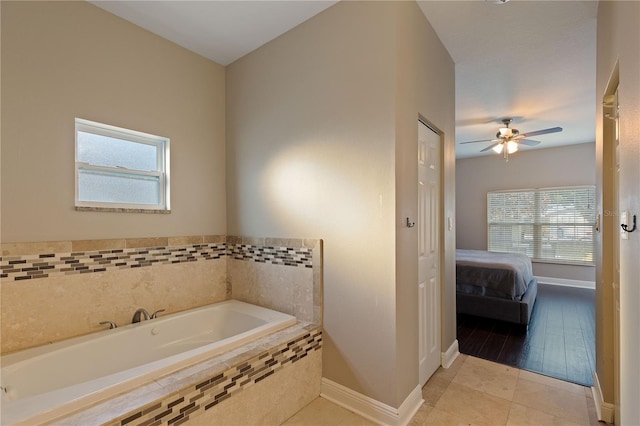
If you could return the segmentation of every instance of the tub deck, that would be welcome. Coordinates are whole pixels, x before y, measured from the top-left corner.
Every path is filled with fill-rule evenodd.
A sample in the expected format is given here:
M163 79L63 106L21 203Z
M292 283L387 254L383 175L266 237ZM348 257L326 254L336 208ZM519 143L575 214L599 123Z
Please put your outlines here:
M123 394L78 411L74 414L56 419L52 424L71 425L122 425L133 426L145 423L152 417L162 416L169 420L178 416L197 416L195 409L204 410L215 405L235 393L267 377L277 370L306 356L309 352L322 349L322 332L318 325L299 322L297 324L263 337L213 358L188 367ZM183 409L191 404L190 399L198 400L192 408Z
M84 336L3 356L3 384L10 391L2 394L2 424L37 424L46 423L105 400L110 400L115 396L151 386L146 392L154 393L153 387L163 377L171 377L193 365L217 363L218 357L224 360L237 353L251 356L245 350L253 347L256 340L265 345L270 341L262 339L275 332L297 324L295 317L275 311L233 300L215 304L96 334Z

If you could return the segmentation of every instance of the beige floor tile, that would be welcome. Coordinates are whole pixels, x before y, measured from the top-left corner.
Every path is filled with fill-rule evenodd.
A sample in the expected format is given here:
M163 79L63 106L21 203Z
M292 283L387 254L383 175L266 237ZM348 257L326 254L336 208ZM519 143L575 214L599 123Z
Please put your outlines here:
M591 392L590 388L573 383L561 380L547 376L539 374L524 370L521 370L519 377L528 380L547 385L568 391L580 395L585 395L585 391Z
M441 367L436 371L432 377L438 377L449 382L453 379L465 362L466 359L470 357L466 356L468 355L460 354L452 364L449 368L446 369Z
M565 419L549 414L533 408L513 403L508 417L507 426L538 426L542 425L549 426L580 426L579 424L571 422Z
M421 390L425 402L411 420L408 426L455 426L459 425L496 426L529 426L570 426L581 425L604 426L597 421L594 402L589 389L581 386L463 355L448 369L439 369ZM287 426L370 426L376 424L327 400L319 397L282 425ZM494 394L512 395L513 402ZM515 390L511 393L515 376L516 380Z
M376 424L336 404L321 397L318 397L305 407L285 422L282 426L375 426Z
M519 375L519 370L512 367L473 357L468 357L452 381L454 383L464 385L473 389L493 395L508 400L512 401Z
M555 387L521 378L518 382L513 400L514 403L521 404L570 421L580 424L587 424L589 420L589 416L587 406L587 399L584 395L580 395Z
M422 390L422 396L425 402L425 405L435 406L438 401L442 395L446 390L451 381L445 378L433 375L435 376L429 379L425 385Z
M466 418L450 413L440 410L437 408L433 408L425 420L425 422L421 424L424 426L476 426L477 424L467 420Z
M434 409L431 405L423 404L412 418L408 424L408 426L422 426L427 424L426 420L431 411Z
M440 398L435 408L464 419L468 423L491 426L505 425L509 414L510 403L508 400L501 398L452 382Z

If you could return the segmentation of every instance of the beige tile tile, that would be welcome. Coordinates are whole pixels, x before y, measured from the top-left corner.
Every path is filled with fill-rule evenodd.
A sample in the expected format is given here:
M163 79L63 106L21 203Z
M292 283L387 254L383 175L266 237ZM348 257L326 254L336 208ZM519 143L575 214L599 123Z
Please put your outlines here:
M225 235L206 235L204 236L203 237L203 242L206 244L212 244L223 243L227 240Z
M408 426L421 426L426 424L427 417L434 408L430 405L425 403L420 407L416 413L412 418L408 424Z
M537 409L546 413L580 424L587 424L589 418L587 406L587 400L585 396L544 384L525 379L519 379L514 396L513 402L518 404Z
M299 320L307 322L314 322L315 316L313 293L313 270L306 268L294 267L243 261L229 258L228 279L232 288L232 298L266 307L296 316Z
M573 383L557 379L547 376L531 372L524 370L520 371L520 378L532 381L568 391L580 395L586 395L586 390L591 394L590 388L586 387Z
M197 244L203 244L203 236L179 236L175 237L167 237L168 242L168 246L177 246Z
M133 248L156 247L164 247L168 246L168 237L157 237L155 238L134 238L126 239L127 248Z
M429 379L425 385L422 390L422 396L425 401L425 405L435 406L438 401L442 395L446 390L451 381L444 377L435 375Z
M340 425L347 426L372 426L376 424L336 404L321 397L318 397L297 413L286 421L283 425L290 426L336 426Z
M266 246L281 247L302 248L305 241L301 239L289 238L277 238L269 237L264 239L263 244Z
M45 279L2 282L2 308L0 312L0 332L2 336L1 349L4 353L94 332L105 329L98 323L106 320L113 321L120 326L130 323L134 311L141 306L150 312L166 308L164 315L227 299L226 258L207 261L160 265L141 268L127 268L98 273L67 275L59 274Z
M427 417L422 425L427 426L435 425L440 426L474 426L478 424L470 420L465 417L443 411L437 408L433 408Z
M468 423L491 426L505 425L509 414L510 403L508 400L501 398L452 382L436 404L435 408L464 419Z
M445 368L441 367L436 371L432 377L439 377L451 382L457 373L463 365L468 356L461 353L452 364L449 368Z
M54 241L50 242L33 242L11 243L3 243L0 245L2 256L23 256L50 253L68 253L72 251L72 245L71 241Z
M548 426L579 426L580 424L571 422L565 419L549 414L533 408L518 404L513 403L508 417L507 426L539 426L543 425Z
M126 239L102 239L100 240L80 240L72 241L72 252L78 252L93 251L106 250L121 249L126 248Z
M519 370L515 368L485 360L473 357L468 357L452 381L452 382L508 400L512 400L518 379Z

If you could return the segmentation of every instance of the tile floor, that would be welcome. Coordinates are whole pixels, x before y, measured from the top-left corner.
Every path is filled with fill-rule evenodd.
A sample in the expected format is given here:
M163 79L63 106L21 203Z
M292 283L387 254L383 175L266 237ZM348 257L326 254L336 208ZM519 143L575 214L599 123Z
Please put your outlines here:
M466 355L460 355L449 369L439 369L430 379L422 391L425 402L410 422L409 426L438 425L485 425L489 426L506 425L567 425L606 425L598 422L590 388L559 380ZM283 426L319 426L323 425L362 426L375 424L323 398L318 398L285 422Z

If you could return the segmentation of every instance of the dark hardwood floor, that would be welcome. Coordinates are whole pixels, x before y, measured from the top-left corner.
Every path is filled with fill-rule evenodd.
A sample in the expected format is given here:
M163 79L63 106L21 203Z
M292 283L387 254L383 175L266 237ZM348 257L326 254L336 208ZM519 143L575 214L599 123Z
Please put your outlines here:
M528 330L523 326L500 321L459 314L457 325L457 335L461 353L474 356L587 386L593 386L592 374L595 369L595 290L539 284L538 294Z

